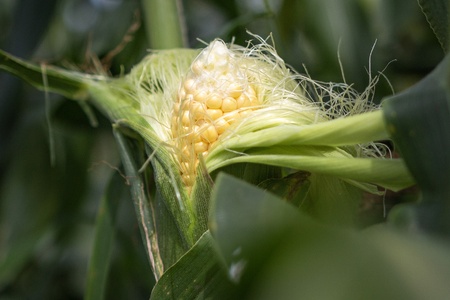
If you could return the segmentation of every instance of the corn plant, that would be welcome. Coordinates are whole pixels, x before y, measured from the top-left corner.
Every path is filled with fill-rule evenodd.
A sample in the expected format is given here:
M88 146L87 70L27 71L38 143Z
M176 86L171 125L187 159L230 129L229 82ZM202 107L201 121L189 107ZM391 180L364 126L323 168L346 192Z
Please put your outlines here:
M450 292L445 281L450 272L450 262L446 252L448 246L433 238L433 234L448 235L448 157L450 121L447 91L448 59L444 59L430 75L413 87L400 94L384 99L381 106L373 103L373 93L381 75L371 77L368 87L360 93L347 83L321 82L286 65L271 39L248 33L249 44L239 45L216 38L199 49L185 48L178 1L144 1L143 5L149 13L148 34L153 50L126 74L119 77L79 72L43 64L36 65L0 50L0 68L21 78L47 93L56 93L75 100L90 114L90 106L101 112L110 122L121 160L124 176L113 176L100 206L85 295L87 299L103 298L109 263L109 249L114 230L113 217L117 209L117 185L124 177L127 181L147 258L156 283L149 299L295 299L300 297L314 299L442 298ZM421 202L392 210L385 225L363 230L358 226L357 211L362 198L368 195L383 197L387 190L398 192L416 184L421 188ZM421 5L445 50L447 33L440 25L446 20L434 2L421 1ZM394 157L387 140L392 140L401 157ZM436 280L422 281L438 268ZM432 154L423 145L438 146ZM171 25L161 28L161 17Z

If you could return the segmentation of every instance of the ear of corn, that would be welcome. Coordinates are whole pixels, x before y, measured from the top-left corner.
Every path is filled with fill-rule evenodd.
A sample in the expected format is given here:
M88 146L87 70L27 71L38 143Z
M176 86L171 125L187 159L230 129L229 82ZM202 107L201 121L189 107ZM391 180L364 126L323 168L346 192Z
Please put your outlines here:
M377 184L396 190L403 188L413 182L403 165L379 160L351 160L356 158L379 157L385 151L371 141L388 138L384 126L382 114L370 101L371 93L377 78L373 80L366 91L360 95L344 84L327 86L291 71L276 54L275 50L264 42L251 48L245 48L233 45L228 46L219 40L215 40L196 57L178 87L171 114L170 124L174 154L182 180L189 193L195 184L198 173L200 160L204 160L207 171L211 172L231 164L243 162L268 164L283 167L294 166L300 170L315 172L337 176L358 187L372 192L376 190L370 183ZM328 146L325 164L322 150L314 150L316 146ZM280 146L290 150L289 156L279 152ZM392 165L396 171L380 174ZM394 180L398 174L405 174L402 181ZM359 115L357 114L375 110L372 114ZM305 158L303 152L307 149L312 149ZM336 164L345 164L348 168L336 167ZM386 174L397 174L395 178Z

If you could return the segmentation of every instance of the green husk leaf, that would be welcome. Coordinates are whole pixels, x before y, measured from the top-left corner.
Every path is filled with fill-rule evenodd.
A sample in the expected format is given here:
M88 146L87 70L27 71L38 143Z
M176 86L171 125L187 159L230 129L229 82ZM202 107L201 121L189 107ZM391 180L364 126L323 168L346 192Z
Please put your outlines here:
M204 166L203 160L199 168L199 170L196 181L189 199L193 203L195 212L195 216L197 227L198 232L201 233L205 232L208 228L207 226L208 222L209 208L209 203L214 182L210 176L207 172Z
M240 134L226 139L219 146L214 149L208 157L214 157L214 154L225 149L241 150L253 147L269 147L279 145L286 145L290 146L301 145L312 145L343 146L385 140L389 138L388 134L385 128L382 111L379 110L371 112L308 125L280 124L275 127L264 128L260 130L252 132L239 132Z
M114 134L117 141L124 169L130 184L131 194L135 208L136 214L140 228L144 246L147 252L150 264L156 279L160 277L164 271L164 262L162 261L161 254L162 249L159 248L158 238L156 230L155 220L152 214L152 210L148 196L144 189L145 184L142 177L139 173L136 165L135 156L138 151L132 151L133 144L121 133L117 130L114 130ZM136 143L133 147L137 147Z
M206 231L192 248L174 265L165 272L153 289L150 299L160 300L169 299L234 299L234 287L227 277L226 273L215 249L215 245L210 233Z
M175 224L182 238L185 250L189 249L194 244L204 231L200 224L198 222L195 217L195 211L190 202L188 197L182 187L181 183L175 186L172 182L176 181L177 169L170 169L167 165L155 158L151 161L154 171L154 175L157 191L158 202L161 202L160 207L155 209L164 209L163 205L165 205L172 219L175 220ZM160 230L165 230L162 226Z
M402 160L398 159L354 158L350 156L346 156L332 148L325 148L325 150L316 147L280 148L275 147L264 149L253 149L249 150L244 154L239 156L234 153L230 153L229 157L225 159L218 159L210 162L211 171L231 164L244 162L251 163L264 163L269 165L290 168L307 172L333 176L346 180L376 184L395 191L405 188L414 184L414 182Z

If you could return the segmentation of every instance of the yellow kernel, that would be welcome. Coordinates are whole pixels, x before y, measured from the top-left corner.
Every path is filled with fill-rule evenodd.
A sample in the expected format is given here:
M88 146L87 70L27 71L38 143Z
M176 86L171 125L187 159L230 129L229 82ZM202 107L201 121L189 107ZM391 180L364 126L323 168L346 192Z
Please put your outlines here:
M191 103L190 107L190 111L195 121L202 119L204 119L206 114L207 110L204 104L199 102L195 102L195 101Z
M222 118L217 120L214 123L217 131L219 135L223 133L230 125L225 119Z
M218 94L214 94L206 100L206 104L208 108L216 109L221 108L222 104L222 98L217 95Z
M237 104L235 99L231 97L225 97L227 98L223 99L222 105L221 109L222 107L223 112L229 112L233 111L237 109Z
M200 142L201 140L200 134L199 131L199 126L195 125L194 125L189 133L188 137L190 142Z
M239 112L235 111L234 111L224 114L223 118L231 125L233 123L238 119L240 118Z
M242 94L243 90L242 86L240 84L236 83L232 82L234 83L230 83L230 85L228 87L228 92L229 96L234 97L232 98L237 98Z
M203 141L201 139L201 138L200 134L197 130L193 135L193 137L192 141L195 143Z
M186 95L186 92L184 88L181 88L178 94L179 101L180 100L185 99Z
M184 88L186 93L191 92L194 90L195 90L195 80L191 78L187 79L184 83Z
M188 93L190 94L186 94L184 99L183 100L183 101L188 102L190 102L194 100L194 98L193 94Z
M202 61L200 60L196 60L193 64L191 68L194 73L198 75L201 74L204 68L204 65Z
M251 103L249 97L244 93L243 93L236 99L237 107L238 108L247 107L251 105Z
M199 91L201 92L196 93L194 97L196 101L201 102L205 102L208 98L209 97L208 93L204 91Z
M173 110L172 115L177 115L180 109L180 103L175 103L173 107Z
M192 127L190 126L182 126L181 136L184 137L188 136L190 134L191 130Z
M191 124L190 114L189 111L183 111L182 118L182 125L184 126L188 126L188 128Z
M216 129L213 125L209 124L211 125L205 125L206 128L203 130L202 131L201 135L202 139L208 143L211 143L217 140L218 138L218 134Z
M206 143L202 141L198 142L194 144L194 149L195 153L200 154L198 153L203 153L203 152L208 150L208 143Z
M207 112L208 117L212 120L215 120L221 117L222 117L223 113L224 112L220 109L208 109Z

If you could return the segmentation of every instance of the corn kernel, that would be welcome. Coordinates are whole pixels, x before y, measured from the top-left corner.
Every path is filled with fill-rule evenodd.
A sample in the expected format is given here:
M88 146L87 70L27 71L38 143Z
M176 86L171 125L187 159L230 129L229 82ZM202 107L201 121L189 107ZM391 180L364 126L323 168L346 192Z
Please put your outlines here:
M193 79L187 79L184 84L184 88L186 92L186 93L191 92L195 90L195 80Z
M195 93L194 99L199 102L205 102L209 97L208 93L204 91L201 91L196 94Z
M196 102L192 102L190 109L192 115L195 121L199 120L204 119L207 113L207 110L204 104L202 103Z
M190 112L188 110L184 110L186 111L183 111L182 118L182 125L185 126L189 126L191 125Z
M223 118L231 125L232 124L238 119L241 117L237 111L233 111L225 114L224 114Z
M206 125L204 129L202 130L201 135L202 139L208 143L211 143L217 140L218 138L218 134L216 129L213 125L209 124L211 125Z
M219 135L225 132L225 131L230 125L227 121L222 118L217 120L214 123L217 131Z
M193 63L191 68L194 73L198 75L202 73L204 69L205 66L204 65L202 61L201 60L197 60Z
M188 136L189 138L189 142L192 143L200 142L201 141L200 132L199 133L200 127L198 125L194 125L192 128L192 129Z
M208 144L202 141L198 142L197 141L194 145L194 149L195 153L200 154L198 153L202 153L208 150Z
M233 111L237 109L237 104L235 99L231 97L225 97L227 98L223 99L222 106L222 108L221 106L223 112L229 112Z
M242 94L243 90L242 85L238 84L239 83L232 82L228 87L228 94L232 97L236 99L237 98Z
M238 108L247 107L251 105L251 103L249 97L244 93L243 93L236 99L237 107Z
M222 104L222 98L216 94L212 94L206 101L206 104L208 108L215 109L221 108Z
M180 101L184 99L185 99L186 95L186 92L184 88L181 88L178 94L178 100Z
M222 117L223 113L224 112L220 109L209 109L206 111L206 115L212 120L216 120L221 117Z

